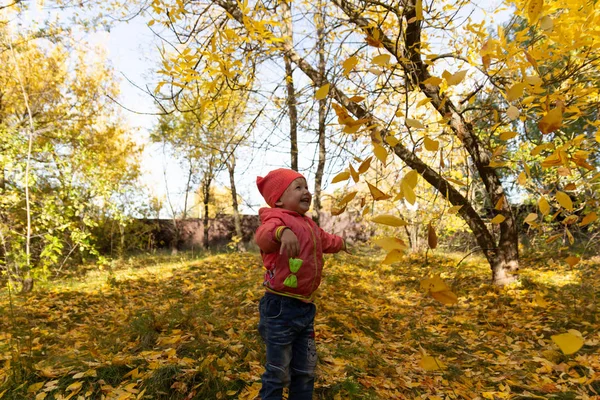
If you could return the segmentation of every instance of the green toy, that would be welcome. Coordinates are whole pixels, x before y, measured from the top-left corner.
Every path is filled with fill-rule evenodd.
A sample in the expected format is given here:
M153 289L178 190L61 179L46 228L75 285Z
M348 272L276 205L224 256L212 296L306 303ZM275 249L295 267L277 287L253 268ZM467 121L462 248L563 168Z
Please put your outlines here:
M292 273L297 273L301 267L304 260L295 258L290 258L289 261L289 267Z
M288 287L295 288L297 288L297 278L294 274L298 272L302 265L303 261L302 259L293 258L289 258L289 267L292 274L291 274L284 280L283 284Z

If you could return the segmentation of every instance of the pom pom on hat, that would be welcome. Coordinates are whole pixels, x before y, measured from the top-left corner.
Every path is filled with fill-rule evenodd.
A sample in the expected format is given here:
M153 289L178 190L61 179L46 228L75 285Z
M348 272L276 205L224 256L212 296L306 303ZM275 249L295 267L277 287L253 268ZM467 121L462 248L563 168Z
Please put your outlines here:
M259 191L269 206L273 208L275 207L275 203L279 200L284 192L293 181L298 178L304 178L304 176L298 172L290 169L281 168L270 171L265 177L257 177L256 181Z

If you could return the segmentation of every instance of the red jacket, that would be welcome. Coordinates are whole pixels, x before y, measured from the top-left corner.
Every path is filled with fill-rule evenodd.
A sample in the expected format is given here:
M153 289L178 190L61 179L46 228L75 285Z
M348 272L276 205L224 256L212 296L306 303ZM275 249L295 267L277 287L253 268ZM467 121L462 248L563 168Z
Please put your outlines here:
M341 237L325 232L310 218L289 210L278 208L260 208L259 213L261 224L255 233L255 240L261 251L264 265L267 270L263 284L268 291L278 294L297 298L308 302L312 301L314 293L320 284L323 265L323 253L337 253L343 248L344 242ZM301 253L296 257L302 260L302 264L299 270L294 274L290 269L289 260L287 254L279 255L280 243L275 236L277 228L283 226L288 227L297 236ZM291 286L285 279L295 274L296 287Z

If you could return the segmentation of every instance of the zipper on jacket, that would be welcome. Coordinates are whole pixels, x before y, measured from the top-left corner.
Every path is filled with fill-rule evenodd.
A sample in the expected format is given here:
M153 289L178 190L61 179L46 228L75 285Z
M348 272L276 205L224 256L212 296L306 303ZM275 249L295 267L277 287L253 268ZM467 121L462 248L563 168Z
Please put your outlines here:
M314 232L309 222L305 219L305 223L308 225L313 241L313 254L314 258L315 272L313 281L311 285L311 294L315 291L315 287L314 289L316 278L317 280L318 270L317 255L316 250L317 246L316 239ZM308 217L303 217L306 218Z

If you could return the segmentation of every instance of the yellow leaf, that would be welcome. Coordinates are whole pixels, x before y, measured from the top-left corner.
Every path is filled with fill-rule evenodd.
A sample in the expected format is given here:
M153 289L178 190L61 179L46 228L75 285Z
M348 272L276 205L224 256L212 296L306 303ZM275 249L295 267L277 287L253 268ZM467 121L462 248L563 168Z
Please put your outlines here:
M336 216L341 214L346 210L346 206L339 208L331 208L330 213L332 216Z
M516 107L512 105L506 110L506 113L509 118L514 121L515 120L519 117L520 113L520 110Z
M348 171L343 171L335 176L332 180L331 182L332 184L344 181L349 179L350 177L350 172Z
M530 224L535 221L538 217L538 214L536 213L529 213L525 219L524 218L524 223L526 223Z
M548 134L554 131L559 128L562 124L562 107L556 107L548 112L538 123L538 126L542 134Z
M491 223L498 224L502 223L505 219L504 215L498 214L491 220Z
M372 158L373 157L369 157L361 163L358 169L358 173L361 174L365 173L368 169L369 169Z
M494 209L499 211L502 210L504 202L505 197L502 195L495 205Z
M543 196L539 198L538 203L538 207L543 216L548 215L550 211L550 206L547 200Z
M580 337L571 333L562 333L564 334L554 335L550 338L558 345L562 352L566 355L572 354L576 352L583 346L584 342L583 338Z
M573 267L580 262L580 257L570 256L565 259L565 262L571 267Z
M324 85L316 91L315 98L317 100L321 100L326 98L329 92L330 84L326 84Z
M419 121L414 119L406 118L406 122L405 120L406 125L412 128L424 129L426 127Z
M451 74L447 71L444 71L442 75L443 78L446 79L448 86L451 86L456 85L462 82L462 81L465 77L467 72L467 70L464 70Z
M400 144L400 140L399 140L394 136L390 134L389 134L385 137L385 141L392 147L395 147L399 142Z
M363 217L369 213L371 211L370 206L366 206L363 210L361 214Z
M517 183L522 186L525 186L527 182L527 174L523 171L522 171L517 178Z
M573 245L574 241L574 238L572 234L568 228L565 228L565 233L567 234L567 238L568 238L570 244Z
M565 193L560 191L556 191L555 197L559 204L564 208L569 211L573 211L573 204L571 198Z
M390 265L397 262L402 261L404 255L402 251L398 250L392 250L387 254L385 258L382 262L383 264Z
M442 369L446 368L445 367L445 365L438 359L428 355L422 355L422 357L419 364L421 368L422 368L427 371L434 371Z
M445 290L447 291L433 292L430 293L433 298L439 301L443 304L445 305L449 305L458 303L458 299L456 295L451 291L449 290Z
M382 247L385 251L390 252L393 250L403 250L407 248L405 242L400 239L393 237L384 237L379 239L374 240L374 242L377 246Z
M381 190L367 182L370 191L372 196L375 201L391 199L391 196L381 191Z
M491 50L490 52L491 47L490 40L487 40L482 46L480 52L482 60L482 63L485 69L489 69L489 68L491 64L491 54L490 56Z
M408 183L404 180L401 182L401 186L402 192L406 201L412 205L416 202L416 196L413 190Z
M551 17L547 15L541 18L540 25L541 29L547 32L551 32L553 29L554 23Z
M457 205L459 206L453 206L448 209L448 213L450 214L454 214L458 213L458 212L462 207L462 205Z
M433 140L431 139L427 136L425 136L424 139L424 146L426 150L435 152L436 151L439 149L439 141Z
M538 293L536 293L535 298L535 302L541 307L546 307L550 304L544 299L544 297Z
M421 289L427 292L440 292L450 290L450 289L446 284L441 278L439 274L432 277L422 280L420 284Z
M445 179L450 182L451 182L460 186L467 186L467 184L459 180L453 178L447 177Z
M353 200L357 193L356 191L349 193L342 198L338 204L338 207L343 207L348 203Z
M388 154L386 149L382 146L380 144L374 143L373 144L373 152L375 156L381 163L385 165L386 163L387 158Z
M365 98L365 97L356 95L350 98L349 101L356 103L362 102Z
M542 10L543 6L543 0L530 0L527 6L527 14L528 20L530 24L534 24L537 20Z
M541 162L541 166L545 168L562 165L564 162L563 155L564 151L558 150L557 150Z
M550 147L548 146L552 144L547 143L546 144L536 145L538 146L534 147L530 153L532 156L536 156L541 153L541 151L545 150L546 149Z
M427 104L431 102L431 99L430 98L426 98L418 102L416 106L417 108Z
M511 102L519 98L523 95L524 87L525 89L526 84L522 83L517 83L512 86L507 90L506 95L508 101Z
M441 78L433 76L432 76L424 81L423 80L423 84L435 86L439 86L443 81Z
M81 389L83 382L81 381L77 381L73 383L66 388L66 391L78 391Z
M387 225L397 227L405 226L409 224L408 223L401 219L395 216L387 214L381 214L383 215L379 215L372 218L371 221L380 224Z
M388 54L382 54L375 56L372 60L372 64L380 66L385 66L389 64L390 60L390 55Z
M579 225L580 226L585 226L597 220L597 216L596 212L591 212L584 217Z
M405 176L402 179L402 181L406 182L407 185L414 189L417 186L418 182L419 173L415 170L410 170L412 171L407 172Z
M507 131L509 132L504 132L500 134L499 139L500 137L500 140L506 141L511 139L517 136L517 132L513 131Z
M359 179L359 175L353 167L351 163L349 166L349 171L351 176L355 183L358 183Z
M430 222L428 225L428 244L431 249L435 249L437 246L438 240L437 235L433 227Z
M358 59L356 56L352 56L345 60L342 65L344 70L343 73L346 77L348 75L357 64L358 63Z
M416 20L423 20L423 13L422 0L416 0L415 5Z
M45 382L39 382L31 385L27 388L27 392L30 393L35 393L37 392L44 386Z
M46 392L41 392L36 395L35 400L44 400L46 398L47 394Z

